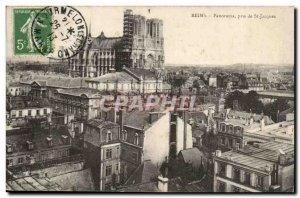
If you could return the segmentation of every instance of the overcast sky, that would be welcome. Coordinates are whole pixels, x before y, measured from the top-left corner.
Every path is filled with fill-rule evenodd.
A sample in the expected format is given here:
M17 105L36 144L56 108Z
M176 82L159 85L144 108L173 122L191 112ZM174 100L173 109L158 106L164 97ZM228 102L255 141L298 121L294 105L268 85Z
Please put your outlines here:
M134 14L139 14L143 15L147 18L158 18L162 19L164 23L165 55L165 64L218 64L223 65L227 64L244 63L281 64L293 64L294 60L294 15L293 8L283 8L237 7L234 8L226 7L132 7ZM128 7L76 7L83 15L88 25L91 24L91 29L92 36L98 36L102 30L107 37L112 36L122 36L123 20L123 12ZM277 18L264 19L248 18L243 19L231 18L216 18L214 14L219 15L246 15L247 18L251 14L254 18L254 14L272 15ZM7 42L8 58L12 56L12 43L11 32L12 27L8 27ZM193 13L204 13L208 17L191 17ZM8 8L8 21L10 17L10 13ZM29 57L23 57L24 60Z

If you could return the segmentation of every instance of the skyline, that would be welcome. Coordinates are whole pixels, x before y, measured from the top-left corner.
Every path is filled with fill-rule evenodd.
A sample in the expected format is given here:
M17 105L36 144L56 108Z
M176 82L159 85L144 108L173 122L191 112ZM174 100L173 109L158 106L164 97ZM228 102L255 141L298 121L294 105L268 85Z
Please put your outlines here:
M143 15L147 18L158 18L163 20L164 24L164 29L165 65L216 65L249 64L294 65L294 35L294 16L293 7L273 7L268 9L257 7L221 7L75 7L81 12L85 19L88 27L91 26L91 33L93 37L99 36L102 30L107 37L117 37L122 36L123 22L123 13L125 9L132 9L134 14L139 14ZM216 14L242 14L263 13L267 15L275 15L276 19L243 19L204 17L190 17L194 13L202 13L213 16ZM11 28L7 25L7 59L17 59L12 54L12 38L9 38ZM49 59L40 56L32 57L20 57L18 60L28 61L35 60L47 61ZM7 15L11 12L11 7L7 7ZM91 17L97 15L97 19ZM168 9L168 14L164 11Z

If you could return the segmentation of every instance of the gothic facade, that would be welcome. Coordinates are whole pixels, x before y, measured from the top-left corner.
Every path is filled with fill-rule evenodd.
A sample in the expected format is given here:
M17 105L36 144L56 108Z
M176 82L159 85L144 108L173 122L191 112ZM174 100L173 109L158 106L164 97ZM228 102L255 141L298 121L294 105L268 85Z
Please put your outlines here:
M123 37L106 37L103 32L97 37L93 37L89 34L85 47L75 56L69 60L69 76L76 77L95 77L110 73L125 67L131 68L154 69L163 69L164 55L163 21L158 19L147 19L143 16L133 14L132 10L126 10L124 13L123 28Z

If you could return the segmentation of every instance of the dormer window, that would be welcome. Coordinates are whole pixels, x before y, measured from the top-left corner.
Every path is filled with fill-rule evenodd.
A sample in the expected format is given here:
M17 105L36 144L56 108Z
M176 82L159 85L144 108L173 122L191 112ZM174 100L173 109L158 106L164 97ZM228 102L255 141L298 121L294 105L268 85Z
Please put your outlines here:
M12 145L10 144L6 144L6 152L8 153L12 153L13 152Z
M107 134L107 139L106 137L107 141L108 142L112 141L112 135L111 131L108 131Z
M32 150L34 147L33 143L30 141L26 141L27 147L28 150Z
M65 135L61 135L63 143L65 144L69 144L70 142L69 141L69 137Z
M50 136L46 138L47 143L49 147L53 146L53 140L51 136Z

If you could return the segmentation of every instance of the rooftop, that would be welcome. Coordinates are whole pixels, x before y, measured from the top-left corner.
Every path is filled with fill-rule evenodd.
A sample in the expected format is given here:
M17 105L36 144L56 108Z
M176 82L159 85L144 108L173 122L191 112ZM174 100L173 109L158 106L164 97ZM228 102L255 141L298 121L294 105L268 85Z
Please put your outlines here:
M29 133L22 133L14 134L16 133L9 135L8 133L6 136L6 141L7 145L11 145L13 149L13 153L12 154L20 152L25 152L29 151L27 147L27 143L32 143L34 147L33 146L33 150L40 150L49 148L49 146L47 142L47 138L52 141L52 147L63 145L66 145L64 138L64 137L68 138L69 136L67 127L61 127L57 128L52 128L50 135L49 133L49 129L41 128L36 133L33 130Z
M105 93L102 91L100 91L96 89L86 88L71 88L69 89L57 89L57 92L61 94L77 96L79 97L84 96L90 98L96 97L98 96L99 98L99 95Z
M35 81L41 86L47 86L59 88L74 88L87 87L87 85L85 81L86 78L75 78L58 76L41 75L37 76L34 76L33 79L27 80L19 83L29 84L33 83Z
M120 72L110 73L94 78L93 78L86 80L87 82L91 81L102 82L100 83L113 82L123 82L134 83L138 82L138 80L127 73L123 71Z
M264 172L268 172L266 168L267 167L273 167L273 163L269 161L261 159L251 156L240 153L238 153L234 151L227 151L229 152L221 153L223 154L219 157L216 157L227 161L231 163L233 163L257 169Z
M33 108L39 108L50 107L51 105L49 101L50 100L45 99L41 100L42 99L29 100L26 99L22 100L15 100L7 101L8 104L6 105L8 106L10 110L26 109Z
M89 48L94 49L113 49L119 45L122 40L122 37L105 37L104 34L101 34L101 35L97 37L92 39L91 47Z
M92 174L91 169L84 169L82 170L76 171L63 174L55 176L50 178L50 181L53 182L57 183L61 188L61 191L94 191L95 189L92 177Z
M294 145L289 144L285 143L278 142L272 141L268 141L270 142L261 143L254 146L251 146L249 145L240 150L240 152L256 158L266 160L272 162L278 162L278 158L280 153L291 154L293 155L294 153Z
M180 151L179 155L181 154L185 163L191 164L194 168L199 168L201 164L202 154L198 148L190 148L192 149L188 149Z
M120 126L118 124L110 121L106 121L101 119L91 119L86 122L88 123L86 124L91 125L98 128L105 128L116 127Z
M125 183L125 185L128 185L138 183L144 183L148 182L155 181L160 174L159 169L149 160L145 160L135 171L128 179Z
M9 191L59 191L61 190L61 186L45 177L43 178L41 178L36 175L34 176L29 176L21 178L19 178L14 180L10 180L6 182L6 190Z

